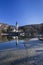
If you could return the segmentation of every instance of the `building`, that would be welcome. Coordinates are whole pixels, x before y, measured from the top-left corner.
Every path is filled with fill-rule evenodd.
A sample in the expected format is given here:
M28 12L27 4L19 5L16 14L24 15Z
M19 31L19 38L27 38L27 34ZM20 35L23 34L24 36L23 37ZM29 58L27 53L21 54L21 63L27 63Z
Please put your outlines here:
M16 21L16 25L14 29L13 28L13 32L18 32L18 23Z

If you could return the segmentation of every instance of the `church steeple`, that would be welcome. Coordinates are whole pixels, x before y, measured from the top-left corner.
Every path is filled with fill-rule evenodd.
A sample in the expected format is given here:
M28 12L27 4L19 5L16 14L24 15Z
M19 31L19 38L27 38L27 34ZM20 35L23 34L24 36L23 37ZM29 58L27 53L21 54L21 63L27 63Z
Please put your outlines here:
M16 32L18 32L18 24L16 20Z

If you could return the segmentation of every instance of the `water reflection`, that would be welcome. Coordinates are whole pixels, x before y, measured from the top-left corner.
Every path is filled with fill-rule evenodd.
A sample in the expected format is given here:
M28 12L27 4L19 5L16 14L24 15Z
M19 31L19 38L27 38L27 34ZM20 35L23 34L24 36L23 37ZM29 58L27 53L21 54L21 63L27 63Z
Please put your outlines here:
M43 65L43 41L39 41L38 39L31 39L30 41L30 38L25 38L19 37L15 36L17 37L2 37L5 39L1 39L0 46L0 65Z
M0 42L5 42L13 40L13 38L8 36L0 36Z

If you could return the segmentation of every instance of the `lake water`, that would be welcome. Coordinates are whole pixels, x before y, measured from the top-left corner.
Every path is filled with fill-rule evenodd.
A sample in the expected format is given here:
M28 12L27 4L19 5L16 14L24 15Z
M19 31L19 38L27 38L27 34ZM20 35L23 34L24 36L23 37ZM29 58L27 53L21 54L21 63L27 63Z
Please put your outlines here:
M16 40L14 36L12 40L12 38L2 37L0 40L0 65L43 65L43 41L41 41L36 38L28 39L29 38L19 39L18 38L17 36Z

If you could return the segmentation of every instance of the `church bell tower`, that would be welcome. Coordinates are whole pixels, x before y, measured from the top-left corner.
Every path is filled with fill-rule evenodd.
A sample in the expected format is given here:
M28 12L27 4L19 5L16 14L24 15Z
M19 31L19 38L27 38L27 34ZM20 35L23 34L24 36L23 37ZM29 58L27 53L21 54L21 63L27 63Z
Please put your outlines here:
M16 32L18 32L18 24L16 20Z

